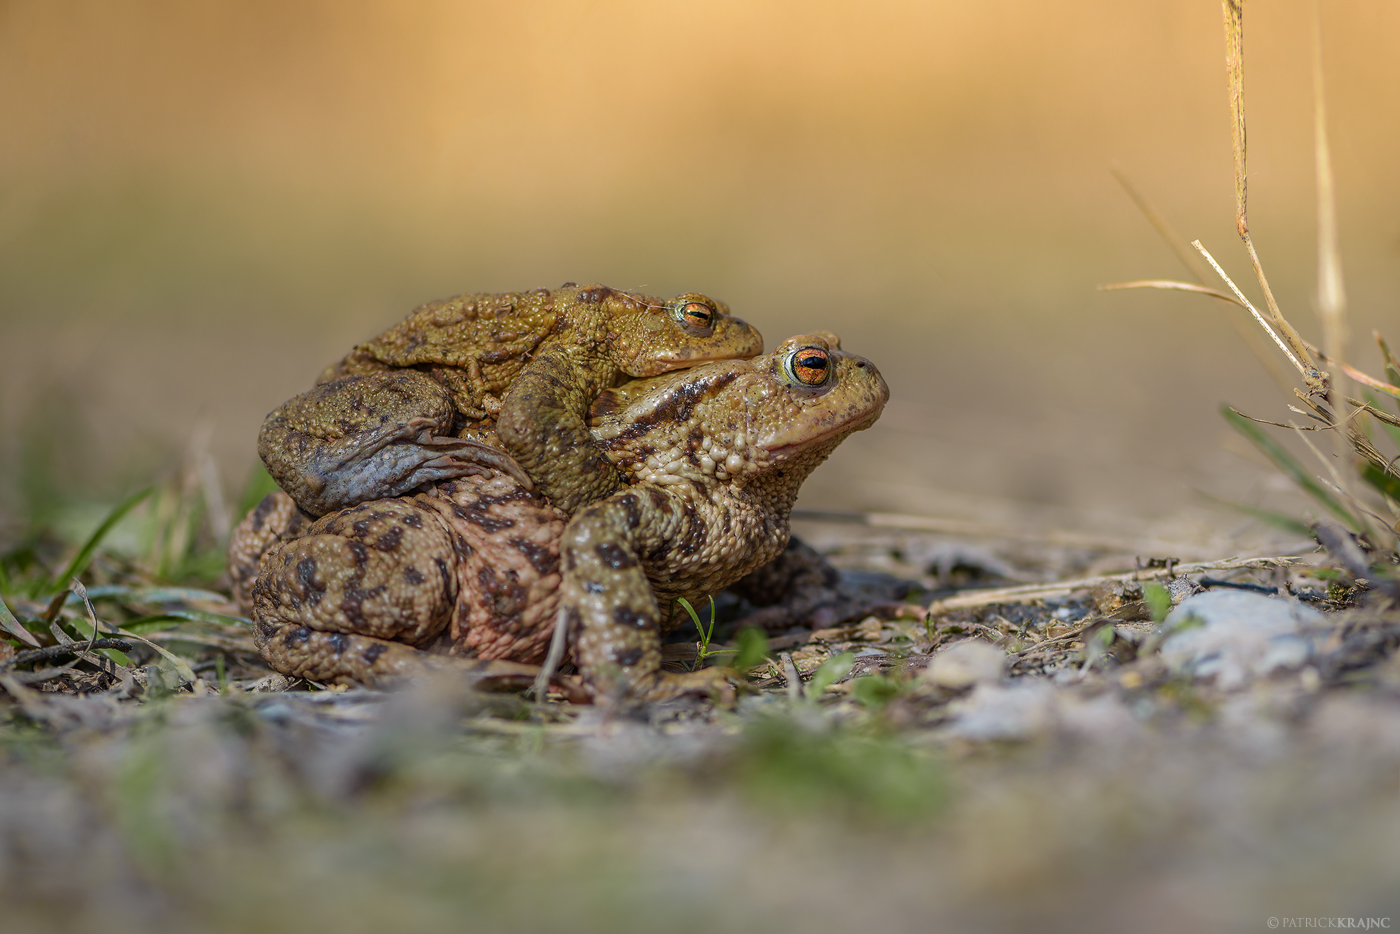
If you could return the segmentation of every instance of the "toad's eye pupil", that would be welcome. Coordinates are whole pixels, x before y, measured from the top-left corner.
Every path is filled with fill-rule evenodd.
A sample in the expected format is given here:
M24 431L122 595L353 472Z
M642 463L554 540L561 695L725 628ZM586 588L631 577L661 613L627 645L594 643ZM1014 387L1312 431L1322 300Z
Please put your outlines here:
M817 386L825 382L828 374L829 364L829 357L825 352L815 349L806 349L795 354L792 361L793 372L799 381L806 385Z
M712 310L701 303L692 302L685 304L681 310L682 316L687 323L701 327L708 327L712 319Z

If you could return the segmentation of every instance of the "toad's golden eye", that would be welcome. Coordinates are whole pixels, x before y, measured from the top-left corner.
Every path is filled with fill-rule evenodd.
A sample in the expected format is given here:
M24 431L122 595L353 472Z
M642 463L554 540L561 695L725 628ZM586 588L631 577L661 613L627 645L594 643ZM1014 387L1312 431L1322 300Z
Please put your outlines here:
M707 332L713 327L715 316L715 311L711 306L699 301L688 301L677 305L675 312L676 319L692 331Z
M788 362L788 368L792 376L803 385L811 387L820 387L828 381L831 370L829 352L819 347L806 347L798 350L791 355Z

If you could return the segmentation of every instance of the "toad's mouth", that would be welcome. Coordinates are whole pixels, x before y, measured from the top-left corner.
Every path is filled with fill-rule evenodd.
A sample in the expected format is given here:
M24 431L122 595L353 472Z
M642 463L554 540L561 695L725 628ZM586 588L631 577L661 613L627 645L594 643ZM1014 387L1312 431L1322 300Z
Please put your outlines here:
M883 406L857 417L844 420L818 432L804 434L798 439L764 446L764 450L773 455L782 455L800 451L820 444L835 437L868 428L877 421L883 409Z

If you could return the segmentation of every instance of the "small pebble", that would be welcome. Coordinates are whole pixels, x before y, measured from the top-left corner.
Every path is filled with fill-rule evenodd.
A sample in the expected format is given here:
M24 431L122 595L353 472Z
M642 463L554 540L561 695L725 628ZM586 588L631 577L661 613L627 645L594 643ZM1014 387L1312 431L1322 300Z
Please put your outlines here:
M967 640L947 647L937 654L923 673L923 678L945 688L953 690L961 690L982 682L994 682L1001 678L1005 664L1005 653L1000 649L986 642L977 640Z

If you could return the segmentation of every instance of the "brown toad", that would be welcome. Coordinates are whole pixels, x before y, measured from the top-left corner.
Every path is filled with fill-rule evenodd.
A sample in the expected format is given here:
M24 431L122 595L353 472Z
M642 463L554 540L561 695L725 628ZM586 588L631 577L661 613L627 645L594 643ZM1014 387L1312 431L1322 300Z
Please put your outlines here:
M667 301L600 286L580 288L570 283L556 290L460 296L427 304L322 373L315 388L288 401L268 416L259 435L259 453L274 478L309 514L320 515L361 502L399 495L424 484L494 469L507 471L569 512L619 489L625 479L591 442L585 421L589 402L624 376L650 376L712 360L753 356L762 352L762 335L715 300L690 292ZM482 443L494 420L500 447Z
M299 537L276 544L264 558L253 594L256 640L268 663L283 673L331 682L371 684L457 663L443 655L536 664L544 657L557 614L563 612L569 646L587 687L598 698L659 699L714 681L712 672L680 677L660 672L660 634L679 623L673 601L717 592L775 557L789 540L789 513L803 479L850 433L873 424L889 395L884 381L870 362L841 350L835 336L825 332L791 339L770 354L750 360L722 361L625 385L603 393L593 407L592 435L630 486L567 517L504 473L443 483L417 496L368 503L319 519Z

